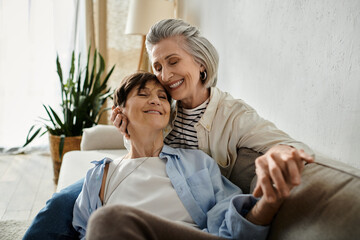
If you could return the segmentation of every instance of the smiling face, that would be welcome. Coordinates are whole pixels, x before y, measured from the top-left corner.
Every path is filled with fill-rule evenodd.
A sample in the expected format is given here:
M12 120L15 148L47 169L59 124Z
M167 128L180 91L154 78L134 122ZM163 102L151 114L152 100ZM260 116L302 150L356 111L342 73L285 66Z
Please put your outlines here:
M208 97L203 95L207 93L205 85L200 81L200 72L204 71L204 67L197 63L193 57L182 48L182 41L181 37L170 37L162 40L158 43L154 45L151 51L151 56L154 73L159 80L169 92L174 99L179 100L185 105L187 105L191 108L203 102Z
M134 87L129 93L127 97L125 105L123 111L127 117L129 121L128 127L127 128L131 136L131 131L141 131L141 129L147 128L155 130L160 130L164 129L167 125L169 121L170 113L170 104L165 90L163 86L156 80L149 80L142 89L139 85Z

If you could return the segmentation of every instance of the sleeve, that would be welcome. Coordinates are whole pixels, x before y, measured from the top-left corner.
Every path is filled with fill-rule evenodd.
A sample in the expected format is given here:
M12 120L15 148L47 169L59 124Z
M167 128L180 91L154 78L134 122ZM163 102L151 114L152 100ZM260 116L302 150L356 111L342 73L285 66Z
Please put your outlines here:
M207 213L207 229L203 230L224 238L241 239L266 239L269 230L269 226L262 226L256 225L250 222L245 218L246 214L250 211L257 201L258 200L251 195L247 194L242 194L240 189L236 185L232 184L229 180L222 176L216 163L214 160L209 169L210 175L212 179L213 188L215 196L215 204Z
M105 164L109 162L109 159L106 158L100 161L94 161L95 167L88 171L83 185L82 190L79 195L75 202L73 212L73 220L72 224L76 231L79 232L79 239L85 239L87 223L91 214L98 208L102 206L102 204L99 195L100 190L104 171Z
M247 147L256 150L256 151L265 153L268 150L273 146L280 144L289 145L298 149L302 149L310 155L314 155L313 150L305 144L292 138L286 133L277 128L274 123L260 117L256 111L248 105L242 101L238 100L241 106L240 109L234 117L234 122L233 127L238 131L231 137L235 137L238 139L237 144L237 148L243 147Z

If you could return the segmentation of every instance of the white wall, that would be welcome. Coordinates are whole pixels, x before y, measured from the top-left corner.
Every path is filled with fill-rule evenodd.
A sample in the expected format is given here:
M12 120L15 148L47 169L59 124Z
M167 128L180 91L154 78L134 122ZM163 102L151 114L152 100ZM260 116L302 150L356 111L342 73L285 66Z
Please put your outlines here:
M179 17L199 27L204 35L211 41L219 51L220 61L218 87L231 93L234 97L243 99L257 110L261 116L270 120L293 137L306 143L318 153L360 168L360 0L286 0L179 0Z

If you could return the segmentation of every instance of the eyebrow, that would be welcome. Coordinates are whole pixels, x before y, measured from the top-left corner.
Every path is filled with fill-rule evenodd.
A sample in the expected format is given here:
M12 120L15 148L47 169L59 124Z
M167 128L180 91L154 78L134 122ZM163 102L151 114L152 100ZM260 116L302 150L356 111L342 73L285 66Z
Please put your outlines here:
M165 61L166 60L173 56L177 56L179 54L174 53L172 54L171 54L165 57Z
M159 89L158 92L162 92L165 93L167 92L163 89Z
M140 85L137 89L138 91L143 90L151 90L149 88L145 86L142 88L140 88ZM162 92L166 93L167 92L163 89L160 89L156 91L161 92Z

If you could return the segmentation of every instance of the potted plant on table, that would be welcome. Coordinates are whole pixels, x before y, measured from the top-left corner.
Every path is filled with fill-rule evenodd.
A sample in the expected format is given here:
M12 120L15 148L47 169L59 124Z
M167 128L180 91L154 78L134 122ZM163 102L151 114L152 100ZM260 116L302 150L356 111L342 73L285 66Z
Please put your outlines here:
M109 72L105 75L105 62L100 53L95 50L92 67L90 67L90 48L88 49L87 62L84 70L80 69L80 53L77 66L75 66L75 54L73 50L71 64L68 80L64 81L61 66L58 55L56 60L57 68L61 89L61 107L62 111L59 115L51 106L42 104L47 114L48 119L41 118L41 123L39 127L37 123L31 127L28 133L24 147L33 141L36 137L40 137L49 132L49 138L50 150L53 163L54 173L54 182L57 184L59 172L61 165L63 154L72 150L79 150L83 129L91 127L98 124L102 113L110 108L103 108L107 99L112 97L113 92L107 87L107 83L115 67L114 65ZM99 58L99 65L97 68L97 55Z

